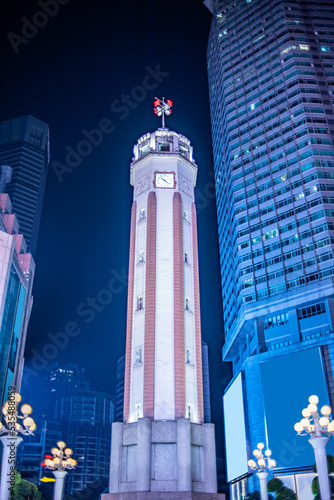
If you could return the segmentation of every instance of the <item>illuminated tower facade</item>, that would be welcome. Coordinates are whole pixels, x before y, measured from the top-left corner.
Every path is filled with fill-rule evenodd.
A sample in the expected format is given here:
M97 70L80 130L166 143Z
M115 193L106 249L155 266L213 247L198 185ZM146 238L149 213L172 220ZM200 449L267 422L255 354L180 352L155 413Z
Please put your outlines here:
M120 498L120 494L128 493L129 499L138 492L147 492L142 498L156 498L156 491L179 499L180 491L184 492L184 498L193 498L193 492L211 494L208 498L224 498L217 494L214 424L204 424L200 311L196 212L194 193L198 168L193 158L193 148L186 137L163 127L154 132L143 135L134 147L134 156L131 166L130 181L134 189L131 219L124 396L124 422L114 422L112 434L110 493L102 498Z

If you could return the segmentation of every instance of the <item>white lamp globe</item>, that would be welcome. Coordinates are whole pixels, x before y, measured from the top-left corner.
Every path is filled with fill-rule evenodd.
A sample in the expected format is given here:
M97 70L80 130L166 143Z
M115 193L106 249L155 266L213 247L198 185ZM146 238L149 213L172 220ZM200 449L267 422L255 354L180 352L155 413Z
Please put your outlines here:
M331 412L331 407L327 405L324 405L321 409L321 414L325 416L329 416Z
M294 430L297 432L302 432L303 430L303 428L301 424L299 423L301 422L297 422L294 426Z
M325 417L321 417L319 420L319 423L321 427L325 427L328 426L329 422L329 419L328 418L324 416Z
M311 395L309 398L309 403L317 405L319 401L319 400L318 396L314 395Z
M300 425L304 428L308 428L309 424L310 423L308 419L304 418L302 420L301 418Z
M33 410L32 411L32 407L28 404L25 404L21 406L20 411L21 409L22 414L26 414L27 415L31 414Z
M22 399L21 395L19 393L15 393L15 401L16 403L20 403Z
M307 408L311 414L314 413L318 412L317 411L317 405L312 403L311 402L308 406L308 408Z

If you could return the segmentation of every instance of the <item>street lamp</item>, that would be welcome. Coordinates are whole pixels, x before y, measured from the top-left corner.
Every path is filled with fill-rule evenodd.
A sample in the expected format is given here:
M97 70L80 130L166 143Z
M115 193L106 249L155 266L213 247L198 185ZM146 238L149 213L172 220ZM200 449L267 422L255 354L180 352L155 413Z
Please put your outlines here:
M54 491L54 496L53 500L61 500L62 498L64 486L64 480L67 473L66 469L72 470L77 464L77 461L70 457L73 453L72 449L66 447L66 443L63 441L58 441L57 444L58 448L54 446L51 450L52 456L53 454L53 459L46 459L45 462L46 468L52 470L56 480Z
M334 422L331 417L331 406L325 405L321 408L320 412L322 416L319 417L317 403L318 405L319 400L318 396L313 395L309 397L309 404L307 408L303 409L302 414L303 418L293 426L298 435L305 436L310 435L309 441L314 450L319 483L320 493L322 500L330 500L331 498L326 451L326 447L329 440L327 436L331 436L334 432Z
M11 491L14 487L15 483L15 469L16 449L23 439L17 434L31 435L37 427L31 415L32 411L32 407L28 404L21 405L20 410L22 414L18 413L18 406L22 399L21 394L12 392L2 409L2 412L5 424L0 421L0 434L4 434L0 437L3 447L3 452L1 466L0 495L1 500L8 500ZM17 421L22 419L22 425Z
M257 445L257 449L253 450L253 454L257 460L257 462L252 459L248 461L248 466L254 471L258 471L256 473L258 477L260 482L260 486L261 500L268 500L267 485L267 479L269 474L269 470L275 469L276 465L276 461L271 458L272 453L270 449L267 449L263 455L264 444L260 442Z

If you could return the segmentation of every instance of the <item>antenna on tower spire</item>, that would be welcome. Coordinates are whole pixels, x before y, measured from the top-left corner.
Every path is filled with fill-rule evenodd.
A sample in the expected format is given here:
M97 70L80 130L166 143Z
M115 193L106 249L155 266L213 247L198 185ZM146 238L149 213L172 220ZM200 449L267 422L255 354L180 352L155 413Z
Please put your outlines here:
M165 115L169 115L172 113L172 109L173 103L172 101L168 99L165 102L164 97L162 99L156 98L155 97L154 106L154 113L159 116L162 116L162 128L165 128Z

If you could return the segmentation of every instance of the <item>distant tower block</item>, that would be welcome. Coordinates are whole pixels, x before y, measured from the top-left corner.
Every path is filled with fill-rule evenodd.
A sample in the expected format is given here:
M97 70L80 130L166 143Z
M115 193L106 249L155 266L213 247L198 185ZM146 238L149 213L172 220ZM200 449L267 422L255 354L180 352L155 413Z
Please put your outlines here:
M164 127L154 132L143 135L134 147L134 156L131 166L130 182L134 188L131 221L126 342L123 422L113 423L109 494L101 496L105 500L155 499L159 491L159 499L223 499L224 495L217 495L216 462L214 424L204 424L199 282L196 211L194 193L198 168L193 158L193 148L187 138ZM154 106L164 114L170 114L171 102L157 99Z

